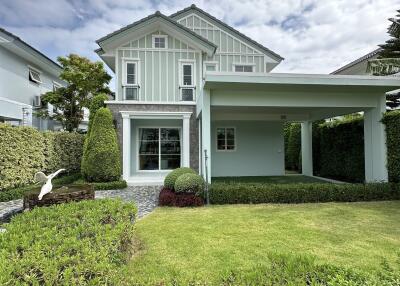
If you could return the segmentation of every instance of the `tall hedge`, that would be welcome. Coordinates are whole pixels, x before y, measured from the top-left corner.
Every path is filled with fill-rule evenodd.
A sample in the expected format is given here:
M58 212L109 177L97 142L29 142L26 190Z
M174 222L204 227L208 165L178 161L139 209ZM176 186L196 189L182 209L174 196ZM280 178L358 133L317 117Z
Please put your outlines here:
M43 133L31 127L16 127L6 124L0 124L0 191L22 186L33 182L34 174L38 171L43 171L49 173L61 168L67 169L67 172L74 172L79 171L82 152L84 136L80 134L61 132L47 132Z
M116 132L114 128L112 113L108 108L100 108L96 113L87 143L87 148L84 157L85 164L82 168L82 175L90 182L99 182L114 181L120 179L121 173L120 153L118 145Z
M394 182L400 182L400 110L388 112L384 115L384 117L382 121L386 126L387 139L388 159L387 163L389 175L389 181Z
M287 149L285 150L287 154L287 164L286 168L290 170L300 170L301 168L300 158L301 156L301 125L298 123L293 123L290 127L289 135L288 136Z

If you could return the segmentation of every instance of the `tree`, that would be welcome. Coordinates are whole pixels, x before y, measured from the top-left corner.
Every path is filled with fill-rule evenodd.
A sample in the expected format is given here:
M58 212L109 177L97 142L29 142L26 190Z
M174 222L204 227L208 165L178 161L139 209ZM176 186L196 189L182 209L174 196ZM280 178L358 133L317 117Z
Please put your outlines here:
M61 65L63 69L59 77L66 82L68 86L55 89L42 95L42 102L45 104L49 103L54 106L54 113L49 113L47 109L42 109L36 113L38 117L54 119L60 122L64 129L70 132L75 131L78 127L83 118L83 107L89 108L92 97L97 94L102 93L110 94L111 92L107 86L112 77L104 69L103 63L99 62L92 62L88 59L71 53L68 57L58 57L58 61Z
M112 113L108 108L103 107L96 111L88 140L87 147L84 157L85 164L81 170L85 179L90 182L105 182L119 180L121 175L121 167L120 154L118 145L116 132L114 128Z
M388 29L388 33L391 38L384 43L386 44L378 45L382 48L377 59L371 60L368 63L367 71L372 73L373 75L384 76L391 75L400 72L400 10L397 10L398 13L395 18L390 18L389 20L391 23ZM387 96L387 106L392 109L400 106L400 102L399 93L388 93Z

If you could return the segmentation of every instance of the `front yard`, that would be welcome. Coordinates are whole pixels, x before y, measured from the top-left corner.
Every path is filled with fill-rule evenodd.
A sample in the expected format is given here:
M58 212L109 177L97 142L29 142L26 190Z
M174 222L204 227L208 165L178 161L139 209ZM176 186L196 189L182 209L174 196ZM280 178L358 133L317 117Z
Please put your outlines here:
M188 281L193 280L220 283L222 277L230 279L239 273L252 276L256 270L271 267L273 257L284 255L287 264L294 258L293 271L300 268L301 256L307 261L315 260L315 264L326 264L353 270L362 273L374 273L382 267L382 262L386 259L390 265L395 265L400 247L400 201L386 202L306 204L292 205L256 205L214 206L207 208L184 209L172 208L160 208L137 223L137 233L145 248L129 263L129 277L141 277L140 280L156 282L167 281Z

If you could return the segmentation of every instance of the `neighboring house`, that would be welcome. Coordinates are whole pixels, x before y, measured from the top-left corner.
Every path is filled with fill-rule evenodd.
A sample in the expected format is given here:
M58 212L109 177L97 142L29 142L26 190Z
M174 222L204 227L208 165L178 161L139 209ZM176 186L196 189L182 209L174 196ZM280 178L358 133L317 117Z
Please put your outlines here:
M96 52L115 73L116 93L115 100L106 102L115 116L123 157L123 178L132 184L159 183L169 170L182 166L192 167L208 179L219 176L260 176L285 174L283 126L284 122L293 121L302 123L302 170L305 175L312 175L312 121L361 111L365 111L365 172L367 181L387 181L385 134L380 120L385 107L385 92L400 86L399 79L377 77L270 73L284 58L193 5L168 17L158 12L99 39L97 43L100 47Z
M370 60L377 59L380 51L381 51L381 47L359 58L332 72L331 74L344 75L371 75L371 74L367 72L367 67L369 59Z
M58 64L13 34L1 28L0 29L0 122L7 122L15 125L32 126L42 130L52 130L61 128L60 124L52 120L38 118L33 114L37 109L42 107L40 96L46 92L65 85L65 82L58 78L62 68ZM54 112L50 103L47 107L50 113ZM84 122L81 126L83 130L88 123Z

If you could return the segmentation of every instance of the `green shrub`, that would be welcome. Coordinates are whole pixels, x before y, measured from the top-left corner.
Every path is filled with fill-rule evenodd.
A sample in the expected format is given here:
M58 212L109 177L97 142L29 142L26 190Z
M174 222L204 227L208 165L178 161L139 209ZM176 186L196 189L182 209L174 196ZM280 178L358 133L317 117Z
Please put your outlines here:
M175 192L180 193L191 193L199 195L203 193L205 187L205 183L203 178L200 175L191 173L187 173L180 175L176 180L174 188Z
M12 200L21 199L26 192L30 191L38 186L38 184L31 184L33 185L29 185L13 189L7 190L0 192L0 202L8 201ZM58 177L52 180L53 187L59 187L65 185L67 185L73 183L79 179L80 177L80 173L76 173L72 174L69 174Z
M95 116L90 135L88 139L87 149L84 158L85 163L82 167L82 176L89 182L106 182L119 180L121 175L121 167L120 154L117 140L117 136L114 128L112 114L108 108L100 108L97 112Z
M307 203L330 202L346 202L367 201L390 200L396 200L400 199L400 185L392 183L360 184L289 184L269 184L255 183L251 184L247 183L236 183L232 184L226 183L212 183L210 190L210 202L214 204L236 204L241 203L245 204L256 203Z
M79 134L62 132L48 132L42 133L35 129L30 127L14 127L10 125L0 123L0 191L3 191L33 183L34 174L39 171L52 172L58 169L64 168L69 172L73 173L79 170L82 153L84 135Z
M287 157L287 161L288 165L286 167L287 169L294 170L300 170L301 168L300 160L301 156L301 125L298 123L294 123L292 124L291 124L288 137L287 148L285 152Z
M96 190L108 190L123 189L127 187L127 182L124 180L118 180L120 181L102 182L96 182L90 183L94 188Z
M188 173L196 174L196 173L193 169L186 167L180 167L182 168L178 168L172 171L165 177L164 182L164 187L172 190L174 189L175 183L178 177L183 174Z
M0 263L0 285L117 285L113 281L132 254L134 238L134 228L133 223L136 213L135 205L117 200L91 200L34 209L29 212L14 217L10 223L6 225L7 232L0 234L0 261L5 263Z
M386 126L387 139L388 159L387 163L389 175L389 180L392 182L400 182L400 111L394 111L388 112L384 115L383 122Z

